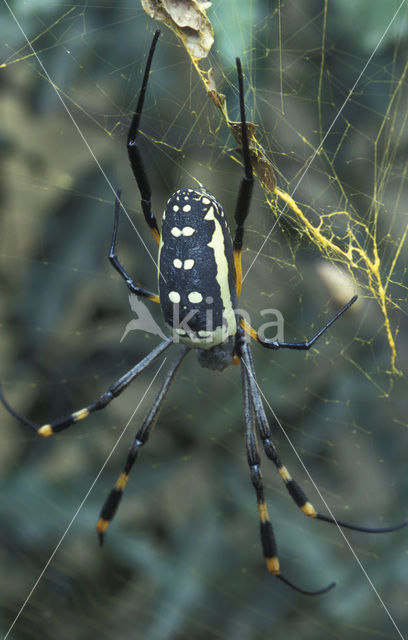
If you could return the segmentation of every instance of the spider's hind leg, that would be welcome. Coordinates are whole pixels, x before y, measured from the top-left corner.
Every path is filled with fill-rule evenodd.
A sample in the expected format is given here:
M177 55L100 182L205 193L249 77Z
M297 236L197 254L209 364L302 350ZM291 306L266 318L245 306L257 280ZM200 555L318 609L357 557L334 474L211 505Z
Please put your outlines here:
M291 582L281 573L273 527L269 517L267 505L265 500L263 480L260 468L260 458L256 436L255 427L255 410L251 395L249 375L243 362L241 367L244 402L245 435L248 463L250 470L251 480L256 493L260 526L261 541L266 564L269 571L292 588L297 591L305 595L319 595L325 593L335 586L335 583L331 583L325 587L316 591L308 591L301 588Z
M387 533L404 527L408 524L407 520L391 527L379 528L371 528L347 523L319 513L315 509L298 483L293 479L288 470L283 464L280 458L272 439L272 433L265 412L255 376L255 371L249 346L243 339L240 345L240 355L243 366L247 371L249 393L264 450L268 458L273 462L291 497L295 503L306 516L327 522L345 528L367 533Z
M136 436L127 456L124 467L117 480L114 487L110 492L102 508L96 527L98 534L100 545L104 543L104 535L118 508L120 502L132 468L138 456L140 449L147 441L152 430L156 423L165 398L175 377L179 367L182 361L190 349L184 346L174 359L164 381L160 390L157 395Z

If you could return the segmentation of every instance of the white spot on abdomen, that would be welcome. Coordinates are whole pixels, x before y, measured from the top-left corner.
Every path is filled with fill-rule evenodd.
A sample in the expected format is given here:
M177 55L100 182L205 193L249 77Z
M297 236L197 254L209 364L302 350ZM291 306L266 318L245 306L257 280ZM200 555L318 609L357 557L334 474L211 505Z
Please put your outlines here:
M183 266L185 270L191 270L195 263L196 262L192 259L187 259L186 261L185 259Z
M191 303L199 303L201 302L203 298L201 294L201 293L195 291L188 293L188 298Z
M171 291L169 294L169 300L175 304L179 303L181 298L179 293L175 291Z
M173 260L173 264L175 268L180 269L182 266L182 261L179 259L177 258Z

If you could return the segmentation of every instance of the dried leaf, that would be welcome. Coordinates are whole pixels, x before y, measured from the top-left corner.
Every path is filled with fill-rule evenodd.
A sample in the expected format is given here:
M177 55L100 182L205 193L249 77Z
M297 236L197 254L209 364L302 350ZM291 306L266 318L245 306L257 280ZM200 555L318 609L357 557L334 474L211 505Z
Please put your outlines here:
M205 11L211 4L211 2L203 2L199 0L142 0L142 6L151 18L164 22L181 39L189 54L195 63L199 60L205 58L208 54L214 42L214 36L212 26L206 15Z

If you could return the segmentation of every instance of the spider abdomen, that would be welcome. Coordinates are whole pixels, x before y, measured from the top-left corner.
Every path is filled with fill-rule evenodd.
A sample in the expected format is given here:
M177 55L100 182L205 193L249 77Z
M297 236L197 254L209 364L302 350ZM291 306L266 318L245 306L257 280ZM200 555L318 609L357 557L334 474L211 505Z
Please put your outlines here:
M164 213L159 254L159 289L160 301L165 321L174 331L181 342L193 348L210 349L224 342L236 333L237 327L235 314L236 302L235 270L233 258L232 241L222 208L213 196L204 190L182 189L172 195L168 202Z

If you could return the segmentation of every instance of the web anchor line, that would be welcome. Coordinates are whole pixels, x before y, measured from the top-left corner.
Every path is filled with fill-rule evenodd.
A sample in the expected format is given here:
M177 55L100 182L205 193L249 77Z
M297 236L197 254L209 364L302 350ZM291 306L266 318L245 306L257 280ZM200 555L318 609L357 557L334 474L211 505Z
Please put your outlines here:
M265 403L285 437L321 500L328 512L330 517L321 514L317 514L317 519L335 524L358 565L391 622L402 640L406 640L368 574L361 562L341 527L374 533L386 533L389 531L394 531L405 527L408 523L406 522L390 527L385 528L377 531L371 528L359 527L354 526L336 519L328 504L306 466L296 448L259 385L257 381L253 378L253 382L256 386ZM252 374L246 366L248 375Z
M323 138L317 148L308 162L299 179L292 191L290 195L292 199L314 160L322 148L324 143L354 92L356 87L360 81L380 46L406 0L402 0L400 4L377 43L360 73L352 87L349 91L346 98L332 121ZM281 216L283 215L287 208L288 203L286 202L260 247L251 263L242 277L242 282L244 282L246 278L277 225Z
M15 618L9 628L3 640L7 639L29 601L32 595L42 578L76 519L87 499L102 473L125 433L148 392L154 383L159 373L166 362L167 358L165 357L143 394L140 400L107 457L85 495L55 547L41 572L20 608Z

